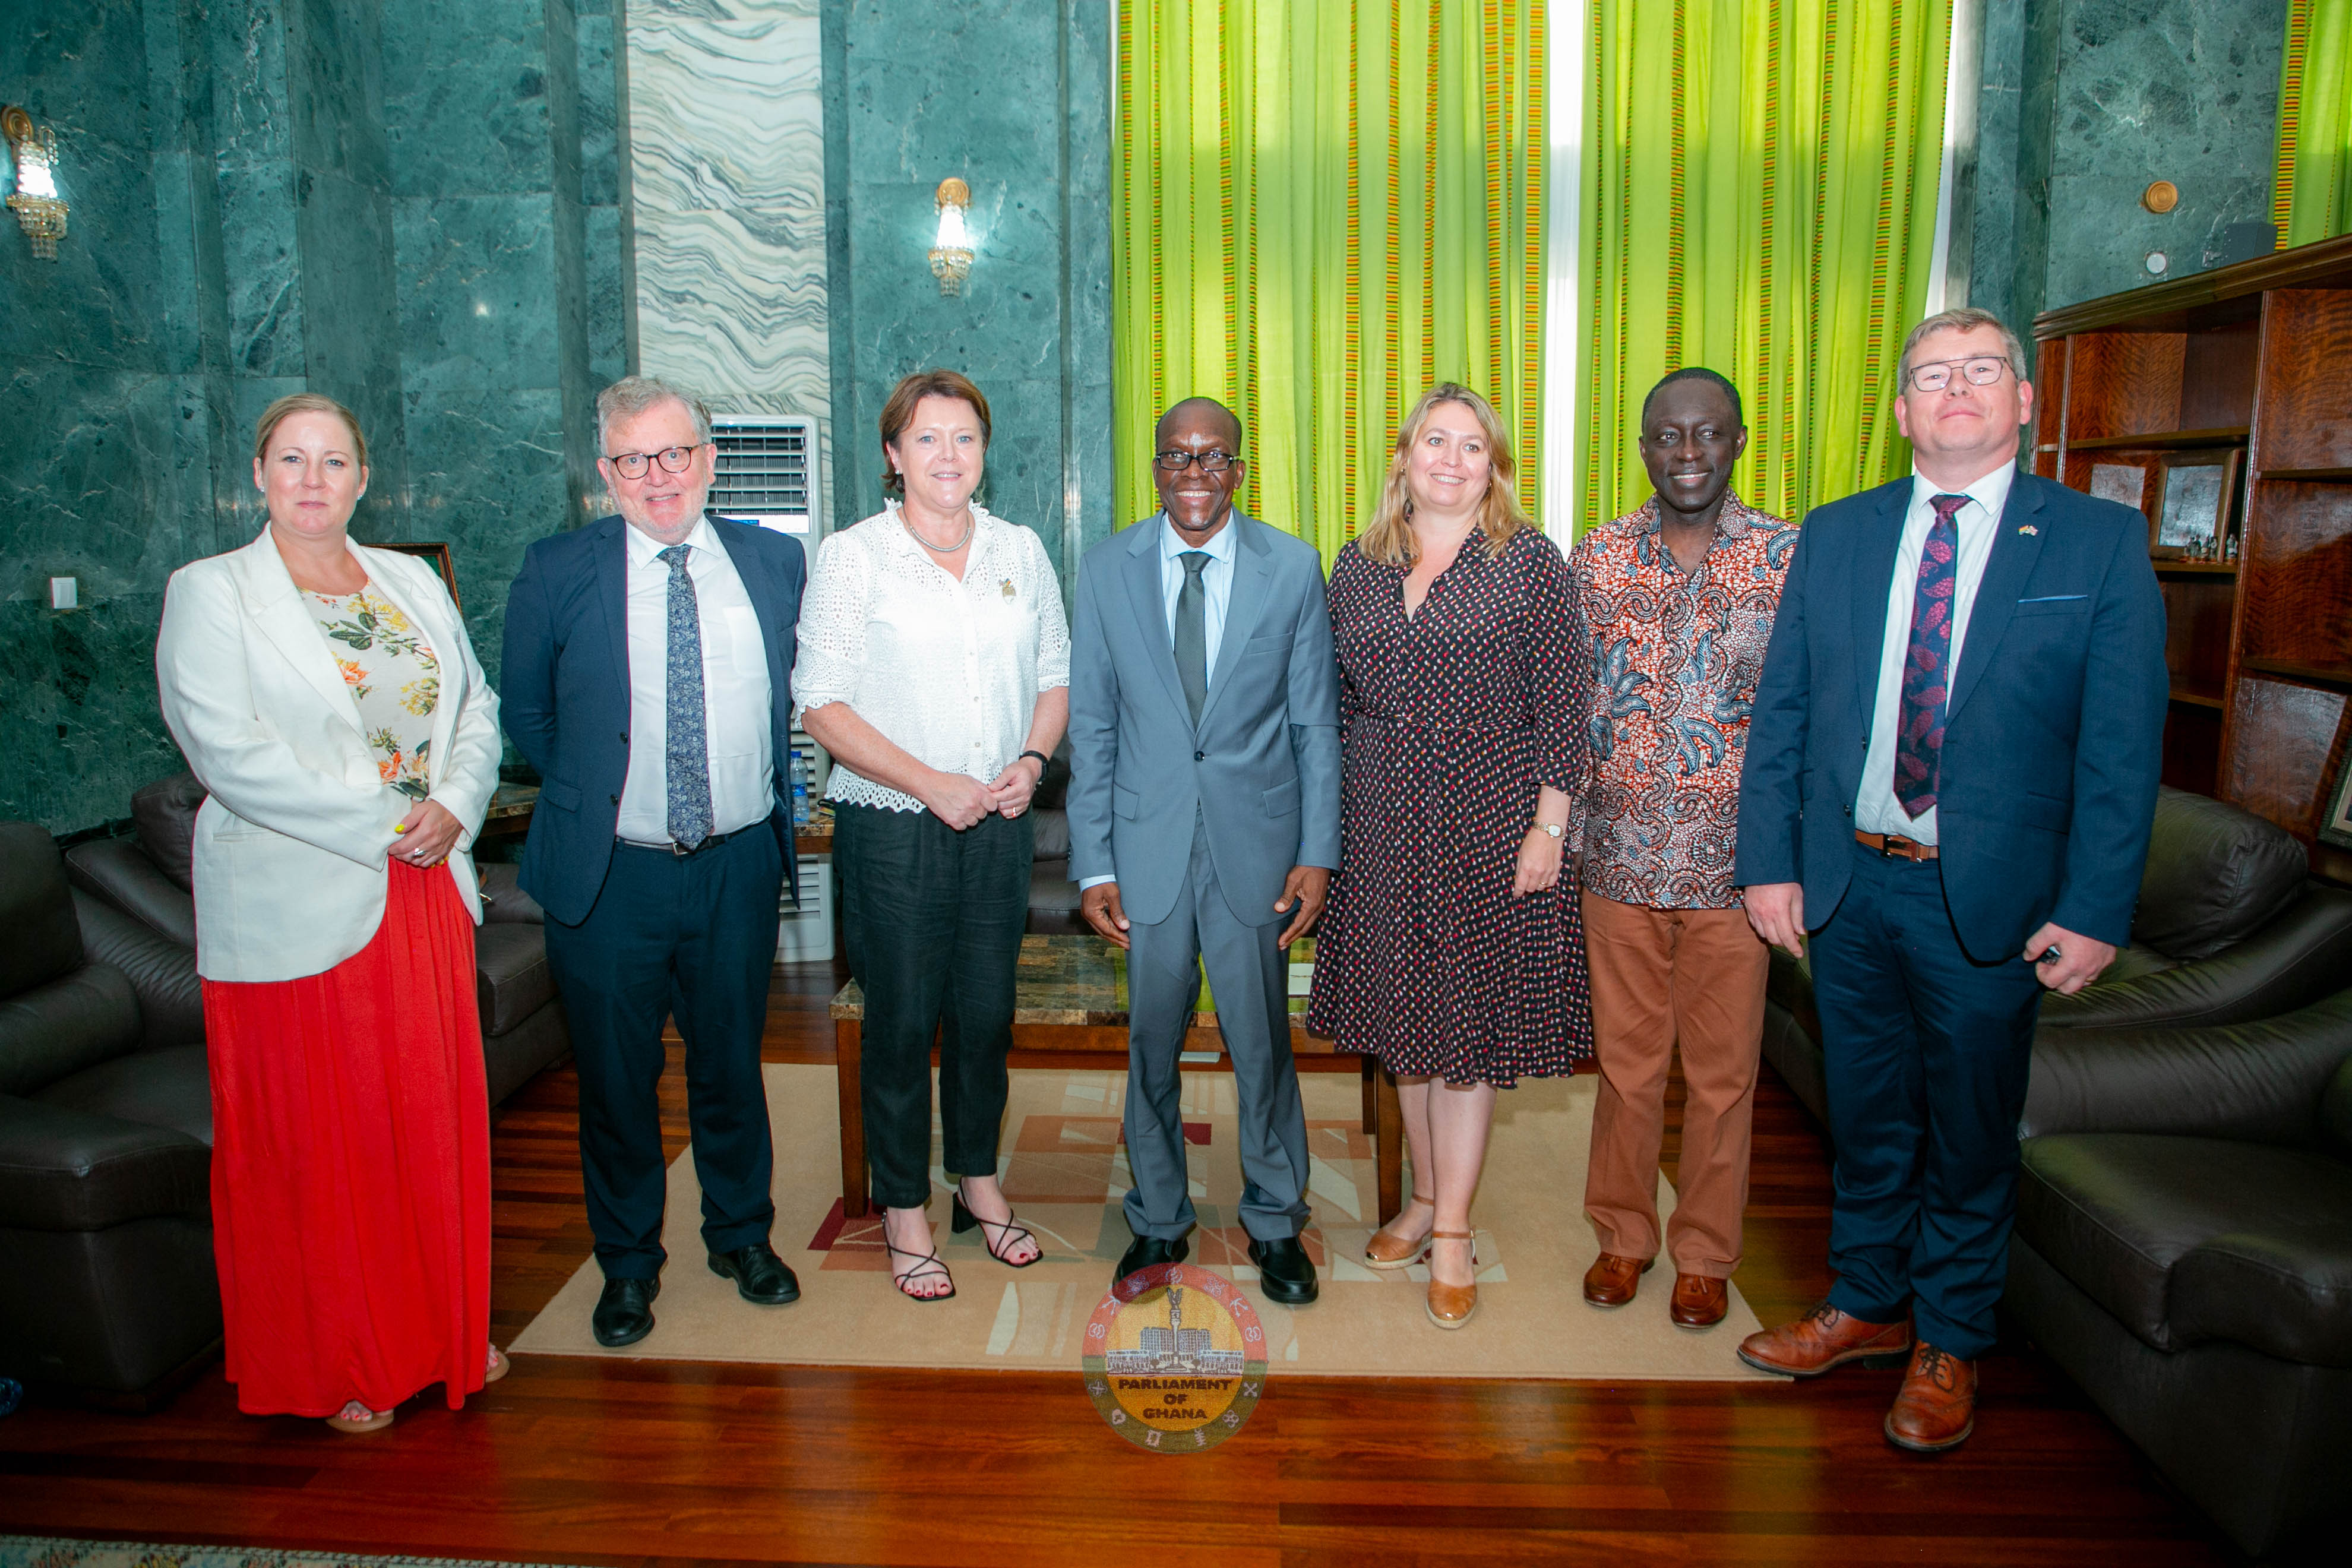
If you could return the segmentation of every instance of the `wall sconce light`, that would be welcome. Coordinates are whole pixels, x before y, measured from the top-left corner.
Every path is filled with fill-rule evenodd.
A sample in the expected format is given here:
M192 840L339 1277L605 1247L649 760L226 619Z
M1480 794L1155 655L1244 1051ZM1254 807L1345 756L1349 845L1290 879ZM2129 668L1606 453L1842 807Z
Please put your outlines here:
M20 107L11 106L0 110L0 133L5 133L14 156L16 187L5 205L16 213L37 258L56 260L58 240L68 233L68 205L58 195L54 175L57 155L55 134L46 127L37 127L28 114Z
M936 242L929 253L929 263L943 297L960 296L975 256L966 218L971 195L964 180L952 176L942 181L934 198L939 218Z

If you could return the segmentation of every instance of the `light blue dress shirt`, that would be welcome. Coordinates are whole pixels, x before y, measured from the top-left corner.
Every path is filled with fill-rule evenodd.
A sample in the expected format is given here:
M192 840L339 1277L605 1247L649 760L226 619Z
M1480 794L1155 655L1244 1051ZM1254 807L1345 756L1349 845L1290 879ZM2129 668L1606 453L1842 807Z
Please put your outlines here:
M1197 548L1211 556L1210 563L1203 568L1205 654L1209 677L1213 679L1228 609L1234 570L1235 531L1230 512L1224 525L1204 544L1197 547L1186 542L1162 512L1159 518L1163 598L1171 644L1172 647L1178 600L1187 574L1180 556Z

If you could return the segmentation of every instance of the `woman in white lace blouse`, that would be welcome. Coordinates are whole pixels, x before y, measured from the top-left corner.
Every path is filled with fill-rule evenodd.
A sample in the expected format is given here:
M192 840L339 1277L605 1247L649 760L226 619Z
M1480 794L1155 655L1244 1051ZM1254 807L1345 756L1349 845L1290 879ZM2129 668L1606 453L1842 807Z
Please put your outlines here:
M956 1232L980 1226L989 1253L1013 1268L1027 1267L1042 1254L1032 1234L1014 1219L996 1178L1016 967L1027 910L1033 837L1029 799L1067 723L1068 634L1055 573L1036 533L992 517L975 500L990 433L988 403L974 384L952 370L908 375L887 399L879 422L890 498L882 512L824 540L803 605L793 689L806 731L831 753L835 865L848 960L864 994L862 1105L874 1202L884 1208L894 1285L913 1300L942 1300L955 1292L929 1228L929 1042L940 1036L943 1169L959 1179L951 1210Z

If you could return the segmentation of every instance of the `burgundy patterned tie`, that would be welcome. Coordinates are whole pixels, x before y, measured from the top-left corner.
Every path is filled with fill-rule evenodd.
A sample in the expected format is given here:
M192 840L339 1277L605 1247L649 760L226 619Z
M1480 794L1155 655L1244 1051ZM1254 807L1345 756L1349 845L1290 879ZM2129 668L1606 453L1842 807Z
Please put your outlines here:
M1938 494L1930 499L1936 515L1924 542L1916 585L1908 645L1903 673L1893 793L1908 816L1915 819L1937 805L1941 746L1944 737L1958 542L1955 515L1969 499L1966 495Z

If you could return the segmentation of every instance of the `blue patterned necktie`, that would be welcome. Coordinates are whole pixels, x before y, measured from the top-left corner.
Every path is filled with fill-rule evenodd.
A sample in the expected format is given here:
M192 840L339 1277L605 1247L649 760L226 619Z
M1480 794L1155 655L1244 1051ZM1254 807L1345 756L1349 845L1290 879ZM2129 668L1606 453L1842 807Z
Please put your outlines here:
M689 851L711 835L713 816L709 774L702 648L696 594L688 568L689 547L680 544L663 549L656 558L669 565L667 609L667 723L665 758L667 783L667 826L672 839Z
M1938 494L1929 500L1936 515L1923 545L1915 593L1908 645L1903 672L1893 792L1908 816L1915 820L1937 804L1948 695L1958 546L1955 515L1969 499L1966 495Z

